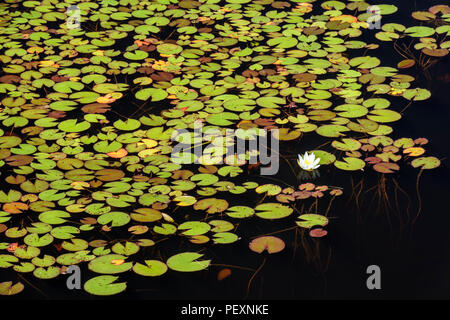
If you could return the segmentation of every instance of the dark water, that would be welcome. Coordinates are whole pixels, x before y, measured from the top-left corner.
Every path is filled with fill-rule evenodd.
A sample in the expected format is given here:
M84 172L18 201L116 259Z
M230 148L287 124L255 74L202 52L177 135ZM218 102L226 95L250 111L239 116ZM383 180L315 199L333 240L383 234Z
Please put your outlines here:
M319 183L344 187L344 196L334 201L330 213L330 223L327 227L328 236L320 240L319 259L308 260L316 249L314 241L308 240L308 245L313 253L307 254L301 245L294 253L294 232L279 233L288 246L283 252L267 257L263 267L254 279L247 296L247 285L254 272L233 268L230 277L218 283L216 273L224 267L213 264L223 264L247 267L255 270L264 262L264 256L250 252L247 245L251 237L272 231L290 227L292 222L270 222L257 220L237 230L243 239L235 244L223 246L210 246L203 252L214 261L208 271L186 274L170 272L157 279L148 279L131 274L120 278L128 281L128 291L111 299L238 299L247 298L254 299L407 298L450 298L450 213L447 206L450 193L448 160L450 156L448 145L450 112L448 83L438 79L450 71L448 57L432 69L433 78L431 82L420 76L420 70L409 70L411 74L418 77L418 86L430 89L433 95L429 100L414 103L407 111L402 119L394 124L394 138L407 137L415 138L424 137L428 138L427 152L442 159L441 167L423 174L419 185L423 209L413 227L406 226L407 214L407 200L403 196L398 210L381 210L376 200L370 203L373 193L368 193L359 210L355 208L354 201L348 202L352 188L352 183L357 184L364 175L364 191L378 183L381 175L368 171L363 174L335 173L322 172ZM35 279L30 281L50 298L77 299L96 299L81 291L70 291L65 288L65 278L41 282ZM416 23L409 14L416 10L426 10L430 5L442 3L438 1L405 1L392 1L400 10L382 22L394 22L411 26ZM417 209L416 180L418 170L404 166L399 174L393 176L411 198L410 215L415 216ZM395 66L402 58L392 50L390 42L369 53L380 57L383 65ZM373 264L380 266L382 290L368 290L366 286L366 267ZM298 184L296 177L292 175L288 167L284 165L276 177L292 185ZM19 298L45 298L34 289L28 287ZM166 252L178 251L179 241L165 243ZM288 149L293 155L305 146L288 145ZM405 99L397 99L399 104L397 110L401 110L406 104ZM393 190L392 176L387 178L388 190ZM384 4L390 1L377 1Z
M322 261L317 270L313 263L307 263L303 248L299 247L293 260L293 245L283 252L269 257L253 282L248 298L267 299L352 298L450 298L450 239L449 234L450 218L447 201L450 194L450 174L446 159L450 158L448 143L448 131L450 115L449 84L436 79L450 71L448 58L432 69L433 79L432 83L420 76L420 70L408 71L418 78L418 86L429 88L432 92L431 99L413 104L407 111L403 119L394 124L394 137L426 137L430 140L427 151L443 160L441 168L423 173L420 184L422 203L422 211L413 228L401 231L395 212L377 212L377 202L363 206L359 215L347 201L351 188L349 173L341 173L336 176L322 176L321 182L345 187L345 197L334 202L330 215L334 217L327 228L329 232L326 240L321 242ZM208 273L193 275L170 275L169 279L147 282L156 291L141 291L132 296L146 298L225 298L233 299L245 297L251 272L233 269L233 275L221 283L216 280L217 268L211 268ZM241 243L209 250L214 263L223 263L258 268L263 261L263 257L250 253L244 244L248 242L245 237ZM443 3L438 1L393 1L400 11L382 21L400 23L411 27L416 22L409 15L416 10L426 10L429 6ZM416 182L417 170L404 166L396 178L411 198L411 215L415 215L417 209ZM366 286L366 267L372 264L379 265L382 273L382 290L369 291ZM369 54L379 56L384 65L396 65L402 58L392 50L391 43L387 43ZM257 225L247 227L249 232L241 230L240 234L257 235L261 229L280 230L290 225L274 226L275 222L265 223L258 220ZM291 184L298 182L285 165L277 176ZM365 172L366 186L371 186L377 183L379 175ZM279 234L286 242L293 241L293 232ZM330 263L326 272L322 273L319 269L324 268L330 252ZM145 283L137 279L136 288L146 289ZM405 218L406 204L400 206L401 215ZM403 99L398 99L400 111L406 103ZM353 177L355 183L360 180L362 175L356 173ZM389 219L393 226L389 228ZM129 287L135 286L131 281Z

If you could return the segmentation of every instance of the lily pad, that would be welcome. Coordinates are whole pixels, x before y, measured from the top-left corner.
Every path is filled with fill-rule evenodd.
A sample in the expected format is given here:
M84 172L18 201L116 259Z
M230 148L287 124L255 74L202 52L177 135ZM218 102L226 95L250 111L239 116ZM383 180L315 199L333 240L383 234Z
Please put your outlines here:
M256 213L257 216L264 219L280 219L289 216L293 211L293 209L287 206L283 205L279 203L265 203L259 205L255 207Z
M116 254L109 254L107 255L101 256L91 261L88 266L90 270L97 273L106 274L115 274L125 272L132 268L132 262L125 262L121 264L115 264L114 261L117 260L124 260L128 257L122 255Z
M113 283L120 277L116 276L105 275L99 276L89 279L84 285L84 290L89 293L94 295L105 296L114 295L125 291L127 286L125 282L117 283Z
M261 253L266 250L269 254L276 253L281 251L285 248L285 244L284 241L277 237L271 236L263 236L255 239L250 242L249 246L252 251L259 253Z
M427 169L433 169L439 167L441 162L440 161L440 160L435 157L423 157L415 159L411 162L411 164L412 166L416 168Z
M170 269L181 272L193 272L202 270L207 268L210 264L210 260L197 260L203 256L203 254L192 252L185 252L170 257L167 261L167 265Z
M0 295L8 296L10 295L14 295L19 293L24 290L24 286L21 282L15 283L13 286L12 281L7 281L5 282L1 282L0 285Z
M164 274L168 269L167 265L164 263L160 261L156 260L145 260L145 265L140 263L136 263L133 267L133 271L138 274L144 276L152 276L150 277L160 276Z
M334 164L336 167L342 170L350 171L354 171L363 169L365 167L365 163L362 159L348 157L344 157L342 161L336 161Z
M324 226L328 224L328 220L329 219L324 216L316 214L304 214L299 216L299 218L303 221L299 221L295 222L301 227L310 229L311 228L315 226Z

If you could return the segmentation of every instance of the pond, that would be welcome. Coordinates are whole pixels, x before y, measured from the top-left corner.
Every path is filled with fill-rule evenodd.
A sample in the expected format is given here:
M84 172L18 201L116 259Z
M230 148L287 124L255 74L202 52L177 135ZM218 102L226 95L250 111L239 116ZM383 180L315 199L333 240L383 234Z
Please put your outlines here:
M450 7L439 1L366 1L176 0L31 1L8 0L0 5L0 173L0 295L7 299L245 299L448 298L450 260L446 198L450 194L447 145ZM370 278L374 269L379 278Z

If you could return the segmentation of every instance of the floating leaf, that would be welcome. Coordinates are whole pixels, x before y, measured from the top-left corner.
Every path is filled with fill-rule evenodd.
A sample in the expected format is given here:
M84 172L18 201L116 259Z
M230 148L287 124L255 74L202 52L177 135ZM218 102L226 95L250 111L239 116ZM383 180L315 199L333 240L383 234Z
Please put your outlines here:
M264 203L255 207L256 213L257 216L264 219L280 219L289 216L293 211L293 209L284 205L277 203Z
M314 238L320 238L325 236L329 233L327 231L321 228L318 228L310 230L309 235Z
M362 159L348 157L344 157L342 161L336 161L334 164L336 167L342 170L351 171L360 170L364 168L365 164L365 163Z
M231 276L232 273L230 269L226 268L225 268L220 271L219 272L217 276L217 280L220 281L221 281L230 276Z
M211 229L210 225L204 222L194 221L188 221L183 223L178 226L178 230L187 230L182 232L182 234L190 236L194 236L199 235L206 233Z
M130 217L128 214L121 212L108 212L101 215L101 216L97 218L98 223L103 224L101 225L111 224L112 227L119 227L125 225L130 221Z
M193 272L202 270L207 268L210 264L210 260L197 260L203 256L203 254L192 252L184 252L170 257L167 261L167 265L170 269L181 272Z
M90 273L118 273L133 270L137 275L158 276L171 269L201 270L209 266L210 260L197 261L201 254L173 252L167 266L161 261L141 259L147 246L159 251L161 239L188 240L187 245L199 246L237 243L244 218L280 219L292 215L294 202L317 201L326 196L337 197L344 191L339 187L301 183L298 189L282 186L272 180L257 183L248 181L249 175L285 166L284 162L277 163L276 144L267 150L252 150L255 143L261 146L270 132L281 150L297 148L299 138L320 147L311 151L325 168L321 174L332 174L333 167L344 170L363 170L366 164L382 174L394 173L400 170L402 158L421 170L439 166L438 158L425 156L427 139L392 138L394 126L385 125L401 119L402 100L421 101L431 97L430 90L414 87L415 78L398 70L414 67L416 63L410 54L394 68L375 55L380 44L363 42L368 34L402 50L407 47L425 56L418 71L426 70L449 52L449 6L440 5L412 13L412 18L421 22L419 26L380 22L380 16L397 12L397 6L383 3L374 8L362 1L339 1L305 2L230 0L224 2L160 0L147 3L131 0L78 1L83 29L71 28L61 3L54 1L21 1L22 8L12 0L2 6L2 36L0 52L3 73L0 77L0 164L4 186L0 194L0 232L5 238L1 244L0 267L46 279L56 278L70 265L88 265ZM124 291L126 283L115 283L116 277L103 276L87 280L86 290L92 294L107 295ZM307 231L313 239L327 234L323 228L314 228ZM369 22L382 27L371 34L367 29ZM315 178L318 172L301 173L300 178ZM255 205L251 198L259 194L265 198ZM307 225L316 221L310 217L297 223ZM243 140L250 148L241 153Z
M127 257L122 255L116 254L109 254L107 255L101 256L91 261L88 266L90 270L97 273L106 274L115 274L124 272L129 270L133 267L131 262L127 262L119 265L112 263L113 260L121 260L121 259L125 260Z
M123 283L114 283L119 277L115 276L103 275L104 276L99 276L89 279L84 285L84 290L89 293L94 295L105 296L113 295L117 294L126 290L126 283L122 282Z
M261 253L266 250L269 254L276 253L281 251L285 248L285 244L284 241L279 238L272 236L263 236L255 239L250 242L249 246L252 251L259 253Z
M224 244L228 244L233 243L239 240L239 238L236 234L229 232L218 232L214 234L214 243Z
M152 88L146 88L136 92L136 98L140 100L147 100L156 101L160 101L164 99L168 96L168 94L165 90Z
M411 163L412 166L416 168L427 169L434 169L440 166L440 160L434 157L423 157L415 159L414 159Z
M411 59L405 59L398 63L397 67L401 69L411 68L411 67L415 65L415 60Z
M255 211L254 210L254 209L249 207L243 206L233 206L228 209L226 213L229 216L233 218L239 218L239 219L243 218L247 218L253 215Z
M276 195L280 193L282 188L277 185L269 184L264 184L266 185L261 185L256 188L255 191L258 193L265 193L270 196Z
M404 97L409 100L419 101L428 99L431 95L430 91L429 91L426 89L407 89L403 94Z
M374 167L373 167L375 171L382 173L392 173L399 170L400 168L398 165L398 164L386 162L382 162L375 164Z
M138 252L139 250L139 246L133 242L127 241L123 244L121 243L117 243L112 246L112 248L111 248L114 253L122 255L128 255L126 256L132 255Z
M369 119L376 122L383 123L398 121L400 118L401 120L401 114L391 110L382 109L380 110L372 110L368 116L366 117Z
M133 267L133 271L138 274L144 276L152 276L150 277L160 276L167 272L167 268L168 269L166 264L160 261L156 260L145 260L145 266L144 264L136 263Z
M301 227L310 229L311 228L315 226L324 226L328 224L328 220L329 219L324 216L316 214L304 214L299 216L299 218L303 220L295 222Z
M208 213L213 213L222 212L228 208L228 203L226 200L213 198L209 198L207 199L203 199L199 201L194 204L194 209L199 210L204 210Z
M5 295L9 296L10 295L14 295L19 293L24 290L24 285L20 282L17 283L13 285L12 282L13 281L8 281L4 282L1 282L0 285L0 295Z
M414 26L416 27L411 27L406 29L404 32L410 36L413 37L428 37L434 34L436 30L430 27L422 26Z

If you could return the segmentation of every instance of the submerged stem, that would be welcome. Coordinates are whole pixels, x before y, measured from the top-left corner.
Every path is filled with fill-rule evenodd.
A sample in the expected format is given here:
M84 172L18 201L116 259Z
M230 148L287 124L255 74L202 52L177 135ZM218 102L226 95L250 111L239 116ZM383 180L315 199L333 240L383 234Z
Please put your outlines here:
M415 217L412 222L412 224L413 226L415 222L418 218L421 212L422 202L419 189L420 178L422 174L423 170L424 169L421 169L417 177L416 184L416 190L418 202L418 209Z
M255 277L262 268L264 265L266 261L266 257L265 257L262 263L254 273L250 279L248 283L247 289L247 293L245 298L247 298L249 294L251 285L252 282Z
M298 228L298 226L295 226L287 228L281 230L266 234L256 236L251 238L252 239L253 239L263 236L267 236L280 233L292 230Z
M18 273L17 276L29 285L34 289L44 296L44 297L48 298L48 297L45 293L30 282L23 276L22 275Z
M243 270L250 271L254 272L256 270L251 268L234 265L224 264L210 264L210 266L226 267L231 268L239 269Z

